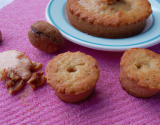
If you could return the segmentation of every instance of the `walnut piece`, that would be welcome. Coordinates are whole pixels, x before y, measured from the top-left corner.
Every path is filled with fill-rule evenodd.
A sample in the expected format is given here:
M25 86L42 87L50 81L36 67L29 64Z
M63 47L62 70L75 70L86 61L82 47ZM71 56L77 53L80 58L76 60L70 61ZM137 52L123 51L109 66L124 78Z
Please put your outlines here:
M6 86L9 93L11 95L16 92L20 91L24 86L25 85L22 79L19 79L16 81L9 79L11 80L7 80L6 82Z
M38 63L33 61L32 60L31 71L37 71L42 68L42 63Z
M5 76L6 82L6 86L9 93L11 95L16 92L21 90L24 86L25 85L23 79L16 73L12 71L9 75L10 76ZM3 73L5 73L4 71Z
M42 71L37 72L33 73L31 77L27 82L30 86L31 84L31 86L33 89L33 90L37 88L39 86L43 85L45 83L46 79L46 77L42 74L45 72Z
M10 72L10 77L12 81L16 81L21 78L20 76L13 72L11 74Z

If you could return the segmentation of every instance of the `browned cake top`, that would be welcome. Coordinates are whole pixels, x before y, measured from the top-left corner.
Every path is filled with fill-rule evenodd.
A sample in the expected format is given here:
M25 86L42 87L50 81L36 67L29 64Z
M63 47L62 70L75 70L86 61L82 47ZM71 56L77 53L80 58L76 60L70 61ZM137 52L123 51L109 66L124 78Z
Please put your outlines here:
M86 91L95 87L96 83L97 82L99 77L99 73L100 69L99 68L96 60L92 57L83 53L79 52L71 53L73 52L65 52L67 53L60 54L52 59L48 64L46 68L46 71L47 83L49 83L53 88L55 90L58 92L69 94L74 93L78 94Z
M119 0L113 4L108 4L103 0L68 0L70 11L81 18L83 20L88 20L88 22L96 24L106 25L117 26L131 24L145 20L151 15L152 11L151 6L148 0Z
M140 86L147 87L151 89L160 89L160 55L155 53L154 52L147 49L143 49L133 48L134 49L130 49L125 52L121 59L121 64L120 62L121 69L124 74L128 79L136 81Z

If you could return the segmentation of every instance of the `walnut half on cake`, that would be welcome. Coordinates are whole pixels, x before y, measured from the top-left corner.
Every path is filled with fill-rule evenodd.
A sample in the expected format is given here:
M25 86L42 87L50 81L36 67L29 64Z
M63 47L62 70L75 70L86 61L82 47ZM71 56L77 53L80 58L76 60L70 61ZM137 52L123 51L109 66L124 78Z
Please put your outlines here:
M90 35L101 37L110 38L124 38L134 36L141 33L146 25L146 21L151 14L152 12L151 5L148 0L67 0L66 9L69 21L75 28L81 31Z

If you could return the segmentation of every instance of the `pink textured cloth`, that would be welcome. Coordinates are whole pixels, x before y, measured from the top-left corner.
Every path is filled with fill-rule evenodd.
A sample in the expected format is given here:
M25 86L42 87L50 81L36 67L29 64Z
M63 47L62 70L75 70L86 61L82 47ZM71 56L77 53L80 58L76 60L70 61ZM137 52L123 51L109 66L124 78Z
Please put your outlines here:
M0 10L0 29L2 33L3 40L0 44L0 52L11 50L25 51L25 53L28 57L30 59L34 61L43 63L43 67L41 70L45 71L46 66L49 60L50 60L55 56L61 53L69 51L73 52L80 51L92 56L97 60L100 68L100 77L95 90L90 97L83 101L79 103L73 104L62 102L58 98L55 94L53 89L46 83L34 91L32 89L29 85L26 84L25 88L19 93L13 96L9 95L4 82L0 82L0 125L9 125L18 124L23 125L27 124L40 125L40 124L51 125L55 124L58 125L100 125L113 124L118 125L125 124L145 125L143 124L152 125L156 125L160 124L160 93L150 98L144 99L134 97L128 94L122 89L119 81L120 67L120 60L123 52L107 52L95 50L80 46L73 43L65 39L64 40L64 46L57 52L53 54L48 54L40 51L33 47L30 43L28 37L28 31L30 28L31 24L39 20L43 20L46 21L45 14L45 10L50 0L15 0L11 3ZM151 50L155 52L160 54L160 44L154 46L149 48Z

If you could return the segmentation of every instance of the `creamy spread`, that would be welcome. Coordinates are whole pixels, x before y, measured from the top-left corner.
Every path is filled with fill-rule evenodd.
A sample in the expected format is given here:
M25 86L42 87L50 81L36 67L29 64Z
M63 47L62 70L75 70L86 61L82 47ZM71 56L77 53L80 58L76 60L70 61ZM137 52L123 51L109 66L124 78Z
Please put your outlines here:
M27 80L31 77L31 73L30 69L32 64L31 62L24 53L25 52L20 52L15 50L11 50L9 51L5 51L1 53L0 54L0 71L2 72L4 69L6 74L7 73L6 75L10 75L11 72L14 72L18 74L23 80ZM1 80L1 75L0 78Z

